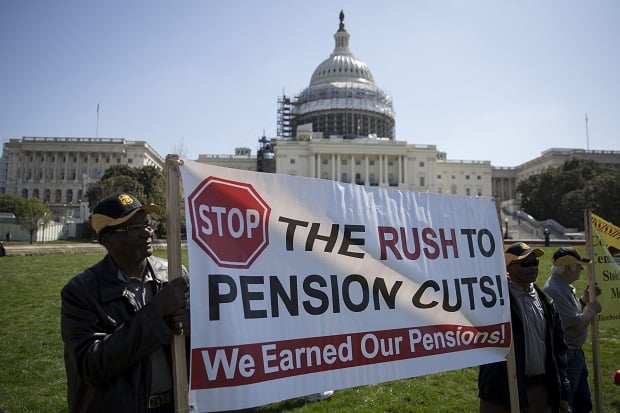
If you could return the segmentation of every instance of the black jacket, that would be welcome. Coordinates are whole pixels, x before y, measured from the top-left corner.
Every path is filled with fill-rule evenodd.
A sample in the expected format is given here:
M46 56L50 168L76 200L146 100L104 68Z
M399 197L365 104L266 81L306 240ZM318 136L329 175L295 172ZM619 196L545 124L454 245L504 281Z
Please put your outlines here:
M559 315L553 304L553 300L535 285L533 285L543 305L546 323L546 345L547 349L545 363L547 386L549 393L549 400L552 406L557 408L561 400L569 400L570 386L566 373L566 356L567 348ZM506 406L510 406L510 398L507 374L507 362L499 362L480 366L478 379L479 397L496 404ZM527 398L525 379L525 340L523 322L516 307L515 301L511 294L511 310L513 346L515 350L515 359L520 408L522 410L529 405Z
M174 335L161 316L148 304L138 311L132 295L125 292L125 284L117 278L117 266L107 254L100 262L74 277L63 287L61 294L61 332L64 343L64 354L67 379L69 413L96 412L132 413L146 411L147 396L150 392L150 371L149 354L162 345L171 366L170 344ZM167 260L149 256L148 261L153 275L154 295L167 283Z

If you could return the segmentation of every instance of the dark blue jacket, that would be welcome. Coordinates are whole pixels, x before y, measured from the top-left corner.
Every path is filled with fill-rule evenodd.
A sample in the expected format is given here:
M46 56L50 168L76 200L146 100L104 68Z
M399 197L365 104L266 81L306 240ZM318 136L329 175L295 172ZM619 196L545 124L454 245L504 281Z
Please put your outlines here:
M170 363L171 359L170 344L174 335L162 318L149 303L138 311L139 306L126 291L125 284L117 278L117 265L107 254L102 260L70 280L63 288L61 294L61 331L63 341L67 382L69 413L96 412L132 413L146 411L147 396L150 392L150 368L149 355L159 347L163 347ZM154 257L148 257L149 265L152 270L154 295L167 283L167 261Z

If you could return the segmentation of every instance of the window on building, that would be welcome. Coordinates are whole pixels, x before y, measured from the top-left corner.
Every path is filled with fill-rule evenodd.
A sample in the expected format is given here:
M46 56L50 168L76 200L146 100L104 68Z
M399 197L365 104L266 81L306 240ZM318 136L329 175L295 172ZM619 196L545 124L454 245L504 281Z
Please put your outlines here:
M467 196L471 195L471 190L470 188L466 188L466 195L469 195Z
M467 174L465 177L466 180L469 180L470 178L469 174L468 176Z
M419 181L419 185L422 187L426 186L425 185L425 178L424 176L420 176Z
M440 174L438 175L437 176L438 181L439 180L442 179L442 175Z
M375 175L374 173L370 173L369 176L369 182L371 186L376 186L378 184L376 180Z
M323 165L327 165L328 163L328 159L322 159L321 162Z
M61 190L57 189L54 194L54 202L56 203L60 203L62 198L62 195Z
M419 164L420 167L424 167L425 166L425 162L424 161L420 161Z
M296 159L291 159L289 160L290 164L295 164L296 163Z
M132 164L133 163L133 159L131 158L128 159L128 164Z
M323 172L321 176L323 180L324 179L329 179L329 174L327 172Z
M477 180L481 180L481 176L479 174L477 177Z
M370 166L374 166L375 165L375 161L374 160L370 160L369 163Z
M341 159L341 165L347 165L347 161L349 160L345 159Z
M355 165L361 165L361 160L357 160L356 158L355 163Z
M25 189L22 189L21 193L22 198L27 199L28 197L28 189L24 188Z
M451 194L457 194L457 187L454 183L452 186L451 184Z
M478 196L482 196L482 190L480 189L478 189L477 194Z
M348 176L349 175L345 172L344 171L341 175L341 182L348 183L350 182Z
M452 175L451 178L453 181L455 179L455 175Z

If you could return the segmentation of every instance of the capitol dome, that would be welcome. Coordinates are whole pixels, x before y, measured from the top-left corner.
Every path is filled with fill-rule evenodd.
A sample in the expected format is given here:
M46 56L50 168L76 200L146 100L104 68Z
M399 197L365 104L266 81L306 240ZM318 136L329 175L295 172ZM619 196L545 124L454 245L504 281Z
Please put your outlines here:
M349 35L344 26L344 14L341 10L339 29L334 35L335 47L330 56L316 67L312 75L310 85L298 95L293 111L292 128L295 135L298 126L312 124L312 131L322 133L324 138L335 137L351 138L378 137L394 138L394 114L391 97L377 87L371 72L366 63L356 58L349 48Z

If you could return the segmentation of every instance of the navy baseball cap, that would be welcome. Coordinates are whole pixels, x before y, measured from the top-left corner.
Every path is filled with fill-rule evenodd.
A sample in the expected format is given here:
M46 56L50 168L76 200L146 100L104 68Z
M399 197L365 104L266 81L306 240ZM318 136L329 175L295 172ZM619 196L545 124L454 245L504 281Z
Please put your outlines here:
M140 201L132 195L125 193L118 193L103 199L94 209L91 219L91 224L97 235L105 228L119 225L129 220L139 211L144 211L148 214L159 211L159 206L152 204L142 205Z
M533 254L537 257L544 255L544 250L537 248L532 248L525 243L521 242L517 242L510 245L505 251L505 261L507 266L513 261L519 261Z
M587 263L585 264L591 263L591 259L587 258L582 258L575 248L571 247L562 247L553 253L553 265L560 266L564 266L577 263L582 264Z

